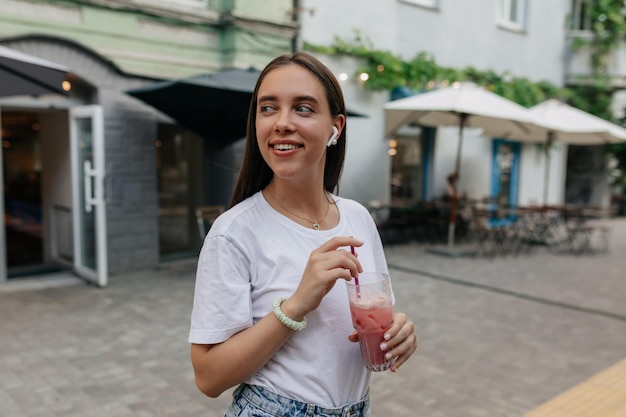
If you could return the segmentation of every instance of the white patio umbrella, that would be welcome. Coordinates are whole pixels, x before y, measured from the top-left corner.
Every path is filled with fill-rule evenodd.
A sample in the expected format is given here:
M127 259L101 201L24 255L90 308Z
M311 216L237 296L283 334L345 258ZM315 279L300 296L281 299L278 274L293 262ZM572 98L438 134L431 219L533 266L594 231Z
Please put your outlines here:
M597 145L622 142L626 139L626 129L615 124L554 99L550 99L531 108L530 113L535 123L548 129L544 137L546 158L545 165L543 199L544 207L547 203L547 197L550 161L550 147L555 140L572 145Z
M62 88L62 84L69 70L67 67L41 58L18 51L0 45L0 97L19 95L36 95L50 93L68 95Z
M547 130L534 124L530 115L528 109L470 82L453 83L452 86L389 102L384 105L385 117L385 136L390 137L403 126L413 124L427 126L459 126L459 135L455 167L455 172L460 176L460 170L464 128L482 128L486 136L531 141L537 141L544 137ZM451 201L451 209L448 232L448 249L453 251L456 217L457 199L454 195Z

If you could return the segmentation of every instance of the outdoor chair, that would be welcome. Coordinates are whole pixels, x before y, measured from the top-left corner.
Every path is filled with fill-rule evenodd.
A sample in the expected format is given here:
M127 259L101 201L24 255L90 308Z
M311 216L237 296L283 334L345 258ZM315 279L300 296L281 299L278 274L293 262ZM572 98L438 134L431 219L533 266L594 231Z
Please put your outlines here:
M561 208L535 207L521 208L520 212L523 216L521 224L525 225L520 228L520 239L523 245L527 247L536 246L544 246L553 249L559 248L565 241L567 237L566 225L564 221Z
M577 254L603 252L608 252L609 244L609 236L610 228L589 222L590 219L598 217L600 212L595 210L588 212L580 207L576 209L569 209L565 211L564 216L567 229L566 250L571 253Z
M477 250L476 255L492 258L498 255L504 255L512 252L516 244L514 237L514 229L509 225L495 225L490 222L493 212L491 209L475 208L473 211L473 217L472 234L476 241L477 245Z

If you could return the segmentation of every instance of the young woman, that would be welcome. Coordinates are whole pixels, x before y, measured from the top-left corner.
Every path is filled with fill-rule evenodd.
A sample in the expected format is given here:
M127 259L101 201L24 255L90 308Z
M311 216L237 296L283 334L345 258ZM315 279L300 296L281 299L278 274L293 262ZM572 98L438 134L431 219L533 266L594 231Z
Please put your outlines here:
M362 364L357 337L352 326L345 282L363 271L388 271L379 235L368 211L358 203L335 195L343 165L346 146L346 110L340 86L331 71L320 61L308 54L300 52L275 58L261 73L252 97L248 119L246 148L242 166L229 209L216 220L206 238L199 258L189 341L197 386L207 396L216 397L229 388L238 385L226 416L328 416L351 412L351 416L369 416L369 373ZM394 372L415 352L417 341L413 323L402 313L397 313L381 347L389 358L398 358L390 371ZM351 254L351 245L357 253Z

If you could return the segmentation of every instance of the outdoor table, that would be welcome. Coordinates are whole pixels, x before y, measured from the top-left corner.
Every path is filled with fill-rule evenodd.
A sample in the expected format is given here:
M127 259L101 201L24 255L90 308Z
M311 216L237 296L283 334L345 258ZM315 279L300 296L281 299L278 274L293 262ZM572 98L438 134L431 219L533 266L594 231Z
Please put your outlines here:
M479 203L472 208L472 234L478 245L477 254L489 257L493 257L497 255L517 254L519 247L516 220L510 214L510 208L498 208L493 204L481 204Z
M563 208L559 206L522 206L517 209L520 223L520 232L523 243L533 245L554 246L564 239L563 226Z
M532 247L538 246L555 247L566 238L562 207L556 206L500 206L493 202L479 203L474 209L474 227L479 246L479 251L488 254L518 254L524 251L528 253ZM492 250L484 249L490 246L495 246Z
M597 207L566 207L564 211L564 217L567 231L566 247L569 252L578 253L593 252L597 249L604 251L608 251L608 235L611 230L607 227L592 223L592 221L598 219L606 217L611 214L610 210ZM599 247L594 247L593 243L594 235L599 239Z

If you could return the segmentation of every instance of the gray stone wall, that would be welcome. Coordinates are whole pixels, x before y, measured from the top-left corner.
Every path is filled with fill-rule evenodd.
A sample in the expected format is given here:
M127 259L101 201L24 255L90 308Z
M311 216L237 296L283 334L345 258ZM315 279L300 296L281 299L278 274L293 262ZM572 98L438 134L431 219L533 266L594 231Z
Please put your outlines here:
M154 267L159 261L158 214L158 196L155 139L156 135L156 122L154 114L128 96L107 90L100 90L100 101L104 108L105 129L106 187L108 255L109 270L111 274Z
M245 148L245 138L221 147L207 147L204 163L204 172L206 183L206 187L204 191L204 204L211 205L222 205L228 207L237 179L241 165Z

